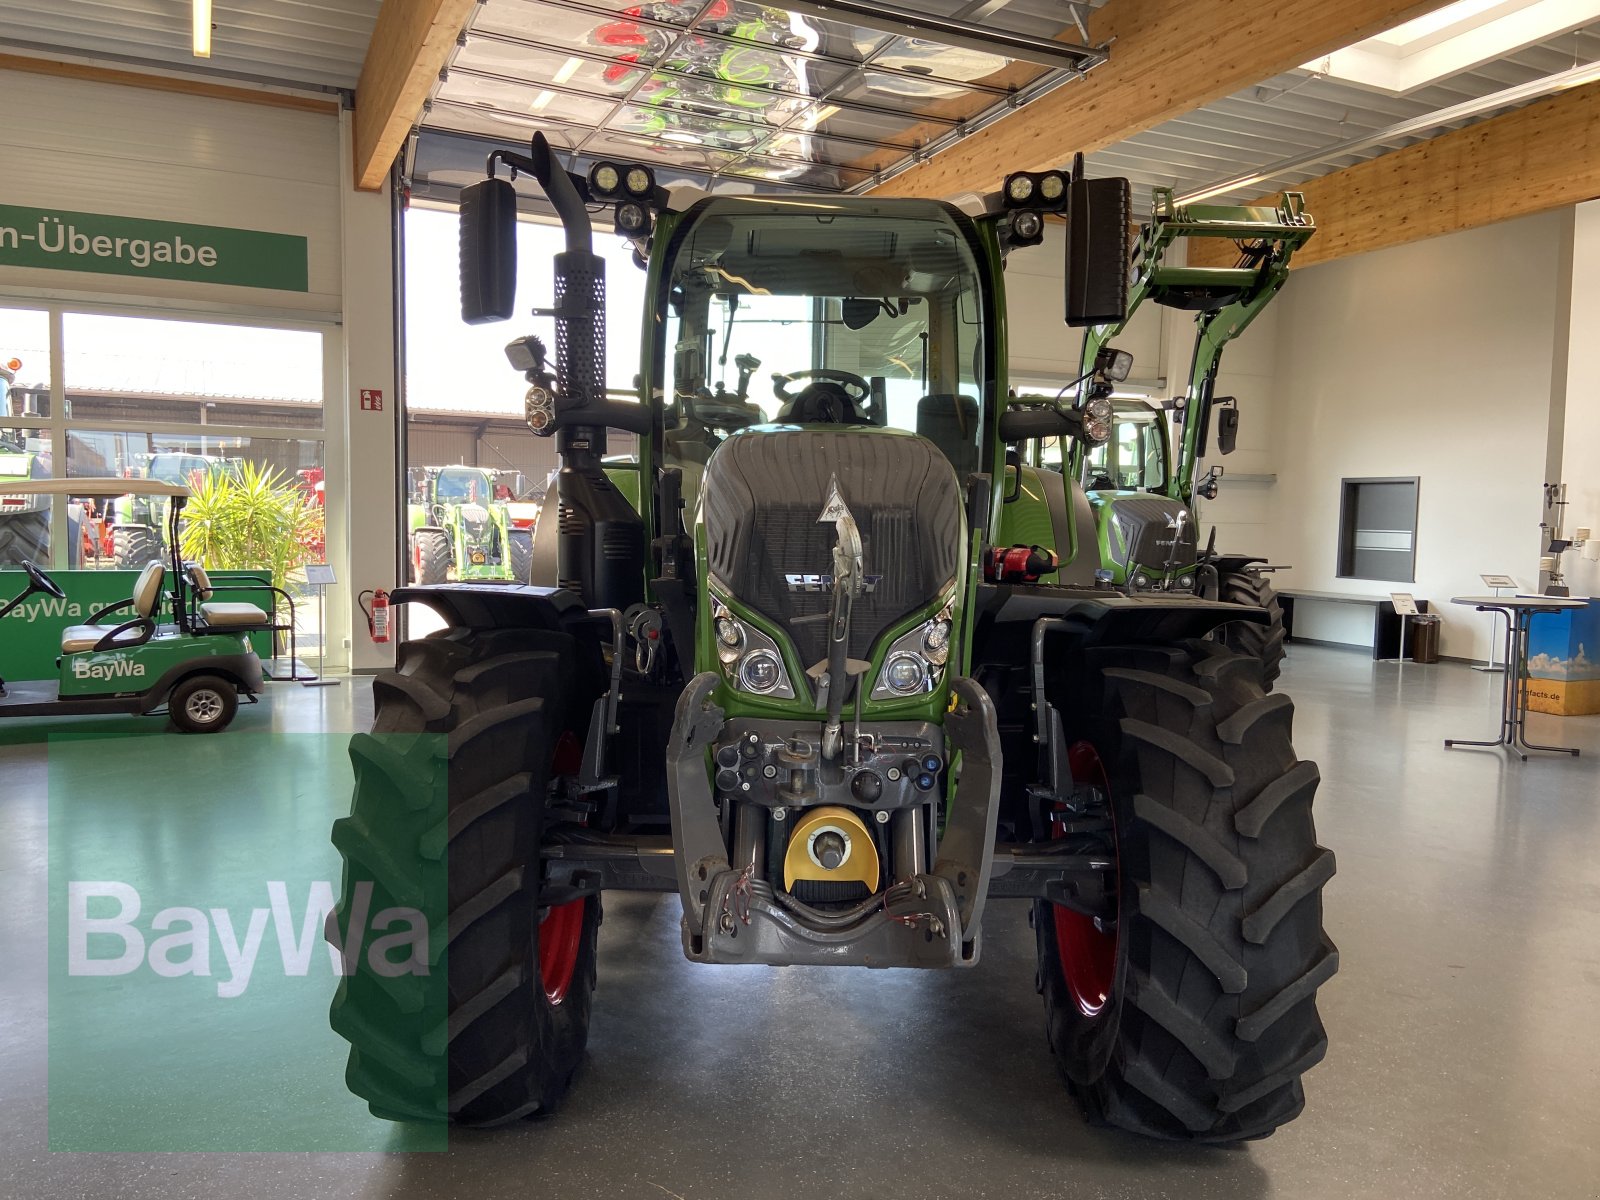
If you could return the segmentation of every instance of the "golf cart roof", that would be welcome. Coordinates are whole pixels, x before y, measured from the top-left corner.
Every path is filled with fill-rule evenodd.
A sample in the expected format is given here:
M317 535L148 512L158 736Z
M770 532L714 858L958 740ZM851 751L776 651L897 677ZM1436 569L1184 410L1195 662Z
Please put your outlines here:
M0 483L0 495L62 495L104 497L135 495L176 497L190 497L190 489L185 485L147 479L111 478L26 479Z

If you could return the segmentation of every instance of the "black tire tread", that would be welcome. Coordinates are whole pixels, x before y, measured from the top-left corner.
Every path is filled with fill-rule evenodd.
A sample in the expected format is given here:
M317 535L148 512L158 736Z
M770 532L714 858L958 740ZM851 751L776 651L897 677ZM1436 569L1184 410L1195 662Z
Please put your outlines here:
M1262 687L1269 692L1280 675L1282 663L1286 655L1286 632L1281 605L1269 581L1258 571L1247 568L1226 573L1220 578L1219 598L1223 601L1263 608L1269 614L1269 623L1264 625L1248 622L1238 622L1223 626L1220 632L1221 639L1229 648L1260 661L1262 668Z

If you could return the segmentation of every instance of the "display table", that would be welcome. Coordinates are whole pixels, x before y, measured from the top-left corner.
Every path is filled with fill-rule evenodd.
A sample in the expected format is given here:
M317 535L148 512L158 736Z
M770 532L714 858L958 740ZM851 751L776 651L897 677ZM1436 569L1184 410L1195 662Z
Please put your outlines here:
M1389 595L1329 592L1289 588L1276 592L1283 613L1286 641L1294 641L1295 610L1298 602L1308 605L1327 604L1366 606L1372 609L1373 618L1371 647L1373 660L1396 659L1400 656L1403 618L1397 614ZM1426 599L1416 599L1418 613L1429 614L1430 606Z
M1452 598L1452 603L1474 607L1479 611L1499 612L1506 616L1505 663L1501 700L1500 729L1497 738L1489 741L1445 739L1444 747L1510 747L1526 762L1525 749L1579 755L1579 749L1530 743L1526 738L1528 643L1533 616L1585 607L1587 601L1545 596L1464 596Z

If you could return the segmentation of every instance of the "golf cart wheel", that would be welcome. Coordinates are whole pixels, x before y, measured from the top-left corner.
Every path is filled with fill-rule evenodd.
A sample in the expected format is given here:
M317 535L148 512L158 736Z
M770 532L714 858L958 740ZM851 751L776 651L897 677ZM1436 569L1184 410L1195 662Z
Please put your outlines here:
M1285 657L1286 634L1281 605L1269 581L1258 572L1249 569L1225 573L1220 580L1219 598L1225 602L1249 605L1266 609L1270 619L1266 625L1244 622L1238 622L1222 626L1218 635L1223 644L1238 652L1259 659L1262 665L1262 685L1269 692L1281 673L1281 665Z
M121 526L113 529L113 561L116 568L122 570L142 570L150 561L162 558L161 541L154 529L142 526Z
M507 534L509 545L509 562L512 580L520 584L527 584L531 582L531 572L533 553L533 535L531 530L521 529L510 529Z
M1179 647L1110 647L1087 652L1080 712L1095 713L1069 732L1075 778L1102 789L1114 814L1116 904L1096 922L1040 902L1035 911L1039 977L1051 1046L1066 1078L1092 1120L1149 1136L1175 1140L1224 1142L1263 1137L1299 1114L1305 1104L1301 1076L1324 1057L1327 1040L1315 1005L1316 990L1337 970L1338 953L1322 928L1321 890L1334 871L1334 855L1316 843L1311 807L1319 776L1313 763L1297 761L1291 742L1292 703L1261 690L1258 662L1212 642L1194 641Z
M492 1126L558 1107L585 1053L596 970L596 939L602 911L598 895L541 905L541 847L552 778L578 770L581 744L573 731L588 700L575 697L573 680L581 676L574 640L565 634L519 629L453 630L401 645L396 670L376 678L374 732L351 739L356 780L352 815L334 823L333 840L346 862L340 900L329 920L330 935L347 929L361 886L371 887L369 914L394 905L421 907L438 922L428 953L435 964L443 951L448 988L424 1002L424 980L378 972L363 954L342 980L330 1011L333 1029L352 1043L345 1080L379 1118Z
M0 518L0 564L18 564L25 561L40 563L49 562L49 518L47 513L30 512Z
M447 579L451 561L450 544L448 537L443 531L430 529L417 530L412 536L413 581L418 584L444 583Z
M229 681L217 675L197 675L184 679L168 694L167 705L172 723L181 731L187 733L214 733L225 729L236 715L238 705L237 688Z

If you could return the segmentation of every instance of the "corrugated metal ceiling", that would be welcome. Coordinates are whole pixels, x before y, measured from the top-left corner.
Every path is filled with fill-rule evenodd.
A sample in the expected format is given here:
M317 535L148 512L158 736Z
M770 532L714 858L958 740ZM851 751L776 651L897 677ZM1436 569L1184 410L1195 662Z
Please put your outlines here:
M1180 195L1317 152L1417 117L1600 59L1600 23L1403 95L1394 95L1297 70L1225 98L1095 153L1090 166L1095 174L1125 174L1133 181L1136 205L1146 212L1152 185L1173 187ZM1510 109L1503 108L1421 134L1377 142L1364 148L1329 155L1314 165L1280 174L1214 198L1219 202L1247 200L1266 195Z
M200 60L191 55L190 0L0 0L0 48L19 53L62 53L122 64L154 66L288 85L350 89L356 83L377 16L381 0L214 0L212 57Z

